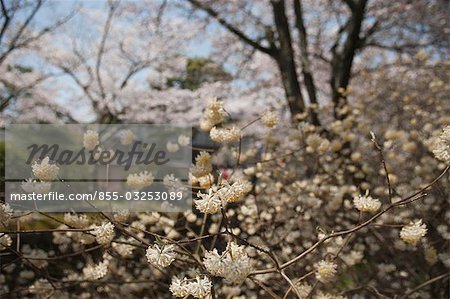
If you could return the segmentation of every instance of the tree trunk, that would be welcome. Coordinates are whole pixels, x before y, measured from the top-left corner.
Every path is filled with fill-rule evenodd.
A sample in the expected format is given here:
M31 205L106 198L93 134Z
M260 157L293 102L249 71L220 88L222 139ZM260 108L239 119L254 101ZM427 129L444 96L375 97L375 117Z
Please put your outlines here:
M304 83L308 93L309 100L311 104L318 104L317 100L316 89L313 76L311 70L311 65L309 57L308 46L307 34L303 18L302 6L301 5L301 0L293 0L294 4L294 8L296 17L296 24L299 36L300 56L302 72ZM312 123L317 126L320 126L320 122L317 114L315 110L311 109L309 112Z
M342 107L347 104L347 100L346 95L341 93L341 90L347 90L351 77L351 70L355 54L360 44L360 39L359 35L364 17L367 0L347 0L346 2L351 11L351 16L348 23L348 27L345 31L347 35L346 37L341 51L337 50L337 46L336 44L333 50L332 67L332 73L330 83L332 91L332 98L334 105L334 114L336 119L344 119L347 114L341 114L337 111Z
M305 111L305 105L297 75L294 58L294 52L292 46L288 21L285 12L285 5L284 0L278 0L280 1L273 0L271 3L273 9L274 19L278 35L279 47L275 57L282 79L284 89L292 117L294 118L296 114L301 113Z

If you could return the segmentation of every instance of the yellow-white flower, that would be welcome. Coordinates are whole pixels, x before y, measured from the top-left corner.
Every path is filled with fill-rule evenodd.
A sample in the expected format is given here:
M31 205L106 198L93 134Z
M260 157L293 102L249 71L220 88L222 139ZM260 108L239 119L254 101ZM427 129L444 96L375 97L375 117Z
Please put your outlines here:
M182 182L172 174L168 174L164 176L163 180L163 184L167 187L170 192L176 192L187 189L183 186Z
M11 246L12 242L12 240L10 236L6 234L4 234L0 236L0 251L2 251L8 247Z
M224 201L230 203L237 202L243 199L244 195L251 191L252 185L248 182L239 180L230 185L227 180L225 181L222 187L217 192L220 198Z
M367 191L365 195L359 195L355 197L354 196L353 202L356 208L357 209L362 212L375 212L379 210L381 206L381 202L377 199L372 198L368 193Z
M154 179L153 174L147 171L143 171L137 174L129 174L127 178L127 183L128 185L137 189L142 189L142 188L150 186L153 182Z
M400 236L403 241L409 244L416 244L420 239L426 235L427 231L426 225L422 223L422 219L419 219L403 227L401 231L400 232Z
M446 163L450 163L450 126L448 126L443 129L443 131L436 142L435 142L433 150L433 154L435 155L436 159L440 160Z
M109 260L105 260L96 265L88 265L84 268L83 269L83 274L85 279L88 280L94 280L102 278L107 275Z
M171 283L169 290L170 290L173 296L180 298L187 297L189 294L188 283L189 285L187 278L179 279L178 277L174 276Z
M217 213L220 211L222 204L220 199L216 192L215 191L214 193L212 189L210 189L208 194L199 193L197 194L201 199L194 200L195 205L198 210L203 213L212 214Z
M178 138L178 144L181 146L188 146L190 143L190 137L184 135L180 135Z
M166 146L167 150L172 153L177 152L179 149L179 145L177 143L173 143L169 141Z
M188 279L185 277L181 279L175 276L173 278L169 289L174 296L177 297L182 298L186 297L190 295L196 298L206 298L210 296L211 292L212 284L210 280L207 276L202 276L204 277L197 276L193 279Z
M38 279L30 286L29 286L28 290L31 294L35 294L40 296L41 297L45 298L49 298L53 295L55 291L54 287L50 284L48 280L44 279Z
M198 178L209 174L212 172L212 167L211 156L208 152L204 151L202 151L196 156L195 161L196 161L195 165L192 165L191 170L192 175Z
M88 130L88 131L84 133L83 138L83 145L86 150L90 151L94 149L99 143L99 137L98 132L92 130Z
M250 259L245 251L245 247L240 246L233 242L230 242L227 247L227 250L219 255L216 249L206 252L203 261L206 268L211 275L223 277L228 283L238 284L242 283L250 273L252 268L251 260Z
M325 283L331 281L335 276L337 272L337 264L334 264L336 263L330 261L322 260L315 264L316 273L315 275L318 280Z
M102 245L108 244L111 242L114 237L114 225L109 222L105 222L100 225L101 226L96 226L92 232L93 235L95 235L96 241L100 244L104 244Z
M32 166L33 175L42 181L49 181L56 180L58 176L59 171L59 167L57 165L50 163L49 157L47 156L39 163L35 161L33 165Z
M312 134L307 137L306 142L308 146L307 149L308 152L321 154L325 153L328 149L330 145L330 142L326 139L317 134Z
M11 217L12 217L13 211L8 204L0 203L0 222L8 222Z
M214 178L212 174L208 174L197 178L198 183L200 187L205 188L209 188L213 185L214 181Z
M135 246L128 244L122 243L118 243L114 242L113 241L112 246L122 257L126 257L131 255L135 247ZM131 243L133 240L132 238L128 239L128 240L124 238L120 238L119 241Z
M113 215L114 219L119 222L124 222L128 219L130 215L130 211L127 209L113 209L114 214Z
M68 213L64 214L64 222L68 225L77 228L85 228L89 226L89 221L88 217L84 214L77 214L71 213Z
M212 284L209 278L205 276L204 275L201 279L198 275L188 286L189 293L194 297L197 298L205 298L210 295L211 291Z
M210 132L210 136L213 141L223 143L227 143L235 141L238 141L240 138L240 130L235 127L223 129L218 129L215 127L213 127Z
M119 134L121 144L124 145L128 145L132 144L135 138L135 134L130 130L121 130Z
M273 111L269 110L268 110L262 115L261 120L261 122L266 126L270 128L271 128L277 125L278 121L278 117L277 116Z
M24 191L28 193L37 193L42 194L47 193L50 191L51 187L51 183L47 182L38 182L36 181L31 178L22 183L21 186Z
M218 100L214 98L209 101L209 102L207 107L204 112L203 118L200 124L200 128L205 131L209 131L215 125L223 121L223 119L226 113L223 107L223 101Z
M174 250L175 249L175 245L164 245L161 247L157 244L152 245L154 246L149 246L147 249L146 253L147 261L153 265L155 266L164 268L168 266L175 260L176 256L176 254Z

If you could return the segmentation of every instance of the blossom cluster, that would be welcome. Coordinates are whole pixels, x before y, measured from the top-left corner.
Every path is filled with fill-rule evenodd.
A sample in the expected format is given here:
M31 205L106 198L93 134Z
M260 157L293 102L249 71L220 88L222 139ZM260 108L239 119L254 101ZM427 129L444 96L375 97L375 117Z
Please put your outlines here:
M223 277L228 282L235 284L242 284L251 271L252 267L251 260L245 251L245 247L236 244L231 241L228 245L226 250L221 254L219 254L216 248L211 251L207 251L203 260L203 262L206 268L211 275Z
M227 181L222 182L222 184L218 186L214 186L208 190L208 193L203 193L199 192L198 195L200 199L194 200L195 205L197 209L203 213L213 214L218 213L223 206L227 203L232 203L241 201L246 194L251 191L252 185L246 181L238 180L231 184Z
M185 277L181 279L175 276L172 280L170 288L171 293L176 297L184 298L190 295L196 298L207 298L211 293L212 284L210 280L206 275L202 277L198 276L193 279L188 279Z

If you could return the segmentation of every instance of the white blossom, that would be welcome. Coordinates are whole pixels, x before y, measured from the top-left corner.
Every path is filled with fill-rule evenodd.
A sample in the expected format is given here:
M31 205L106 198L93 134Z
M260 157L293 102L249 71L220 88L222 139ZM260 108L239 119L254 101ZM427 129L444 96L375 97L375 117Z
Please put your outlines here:
M167 149L170 153L174 153L178 151L180 147L179 146L177 143L173 143L169 141L167 144L166 149L167 147Z
M218 213L221 209L222 205L221 201L217 193L210 189L208 193L209 194L205 194L200 192L197 194L201 199L194 200L195 205L198 210L203 213L212 214Z
M204 298L210 295L211 291L212 284L209 278L205 276L201 278L197 276L194 281L193 281L188 284L188 288L189 292L193 297L198 298Z
M195 160L196 164L191 167L191 174L198 178L207 175L211 172L212 172L212 167L211 156L208 152L204 151L202 151L196 156Z
M346 299L346 297L338 295L335 295L323 292L324 291L318 291L316 295L315 294L314 299Z
M226 180L223 185L217 192L220 198L224 201L230 203L237 202L243 199L244 195L248 193L251 189L252 187L250 183L243 181L237 180L237 181L230 185Z
M52 285L45 279L37 279L30 287L29 285L28 291L32 294L40 295L44 298L50 298L54 292L55 291Z
M169 175L165 175L163 179L163 184L167 187L170 192L177 192L182 190L185 189L183 185L178 178L177 178L172 174L167 174Z
M51 188L51 183L49 182L39 182L31 178L29 179L28 179L24 182L22 182L21 186L24 191L28 193L31 193L44 194L49 192Z
M420 239L426 235L427 231L426 225L422 223L422 219L419 219L403 227L401 231L400 232L400 236L403 241L409 244L416 244Z
M189 145L191 140L189 136L181 135L178 138L178 143L179 145L184 147Z
M381 202L377 199L372 198L368 193L367 191L365 195L359 195L355 197L354 196L353 202L356 208L357 209L362 212L375 212L379 210L381 206Z
M89 226L89 221L88 217L84 214L65 213L64 216L64 222L68 225L72 227L79 228L85 228Z
M113 241L112 246L122 257L126 257L131 255L135 247L135 246L129 244L114 242ZM127 242L129 243L133 240L131 238L129 239L128 240L122 237L121 238L117 240L121 242Z
M6 234L2 234L0 237L0 251L2 251L8 247L11 246L12 242L12 240L10 236Z
M97 242L101 244L105 245L110 243L114 237L114 226L112 223L108 222L104 222L99 226L97 226L93 229L92 234L94 234Z
M198 183L200 187L205 188L209 188L213 185L214 181L214 178L212 174L208 174L197 178Z
M436 141L432 151L436 158L437 159L442 161L446 163L450 163L450 126L446 126L443 130L437 141Z
M206 268L211 275L223 277L227 281L234 284L239 284L244 281L251 271L252 267L251 261L245 251L245 247L240 246L233 242L230 242L227 247L226 251L219 255L216 249L206 252L203 261Z
M130 215L130 211L127 209L114 209L113 212L114 212L113 216L116 221L120 222L124 222L128 219Z
M108 269L109 261L107 260L103 260L103 261L96 265L91 265L93 264L88 265L83 268L83 274L85 279L88 280L96 280L104 277L108 273Z
M355 265L361 262L364 256L362 252L361 251L353 250L346 254L342 255L342 259L345 263L346 265L351 266Z
M12 217L13 211L10 207L9 204L4 203L0 203L0 222L8 222L11 217Z
M55 180L58 178L59 168L57 165L50 163L49 158L47 155L39 164L36 160L32 166L32 170L35 177L36 177L42 181L50 181Z
M325 153L328 149L330 145L330 142L326 139L317 134L311 134L306 138L306 142L308 146L306 151L313 153L321 154Z
M213 141L221 143L227 143L237 141L239 141L240 137L240 130L235 127L230 128L220 129L213 127L210 132L210 136Z
M142 188L150 186L153 182L154 178L151 172L146 171L142 171L142 172L134 174L129 174L127 178L127 183L128 185L137 189L142 189Z
M316 278L320 281L325 283L331 281L335 276L337 272L337 264L334 264L336 263L329 261L324 260L320 261L314 265L316 270Z
M299 297L300 295L300 299L307 299L312 290L312 286L306 283L298 283L297 285L296 283L296 287Z
M205 298L211 294L212 284L210 280L207 276L199 277L201 276L197 276L193 279L188 279L185 277L182 279L175 277L173 278L169 289L170 289L171 293L176 297L185 297L190 295L196 298Z
M174 250L175 249L175 245L169 245L165 244L161 246L157 245L159 244L155 244L153 245L148 247L146 253L147 261L153 265L155 266L164 268L168 266L175 260L176 256L176 254Z
M270 128L271 128L277 125L278 121L278 117L277 116L273 111L269 110L268 110L262 115L261 120L261 122L266 126Z
M100 143L99 140L99 136L98 132L92 130L88 130L88 131L84 133L83 138L83 145L86 150L91 151Z
M436 249L431 245L425 242L424 243L423 245L424 249L424 253L425 259L429 265L431 265L435 264L438 260L438 253Z
M119 133L120 143L123 145L128 145L132 144L135 139L135 135L132 131L128 129L129 130L121 130Z
M203 119L202 119L200 124L200 128L205 131L209 131L215 125L223 121L223 119L226 114L226 113L223 107L223 101L216 100L218 99L216 98L212 98L209 102L207 107L204 112Z
M189 282L188 282L187 278L179 279L178 277L174 276L172 279L172 281L169 289L174 296L177 297L185 297L189 295L189 291L188 286Z

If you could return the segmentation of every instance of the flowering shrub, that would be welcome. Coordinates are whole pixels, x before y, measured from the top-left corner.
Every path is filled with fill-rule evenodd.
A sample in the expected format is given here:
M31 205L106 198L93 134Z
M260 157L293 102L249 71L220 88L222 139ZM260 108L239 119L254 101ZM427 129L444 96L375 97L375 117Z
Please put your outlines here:
M450 146L450 68L448 40L448 1L417 0L271 1L240 0L62 1L0 1L0 127L21 123L177 124L194 128L194 140L182 134L162 145L172 155L186 149L195 156L185 180L170 173L159 179L154 169L127 173L127 189L140 192L160 184L169 191L193 193L192 210L176 213L149 211L139 213L115 209L102 213L78 213L14 212L9 205L0 202L0 298L176 298L449 298ZM18 185L27 193L47 194L60 181L65 169L46 157L32 163L30 177ZM100 148L103 131L87 130L80 144L98 160L114 152ZM126 147L138 138L131 130L120 130L117 143ZM115 174L107 171L106 182Z
M304 121L292 128L277 127L278 116L271 110L239 128L240 123L228 130L221 127L227 118L222 100L212 99L206 108L201 125L221 146L217 151L196 150L195 162L190 169L190 187L195 196L192 213L130 213L126 211L93 214L71 213L62 215L38 212L21 214L15 213L5 204L0 204L2 266L1 291L11 297L50 297L61 298L76 294L81 298L115 297L164 298L174 297L215 298L283 298L362 298L366 296L389 297L400 294L430 298L431 294L445 295L445 289L426 290L428 285L448 278L449 256L447 247L450 236L448 225L449 172L450 125L421 140L406 132L386 131L383 144L375 133L357 136L350 125L341 121L331 124L332 131L324 132ZM423 147L422 161L429 163L429 171L402 172L389 163L397 157L389 150L396 141L405 149ZM44 189L38 185L57 178L59 167L46 159L32 166L33 173L40 181L29 180L21 186L25 189ZM153 175L148 172L128 175L127 185L140 189L153 183ZM27 230L27 226L35 220L48 220L51 229ZM246 130L260 121L266 129L264 136L246 134ZM92 130L85 134L84 146L98 146L98 134ZM174 175L166 175L163 183L176 189L183 186ZM51 244L32 242L31 236L36 234L51 240ZM129 132L122 132L122 142L127 144L135 137ZM192 142L181 135L178 141L180 146L187 146ZM355 138L361 138L359 148L349 147L349 142L355 143ZM217 160L219 154L230 157L229 162Z

